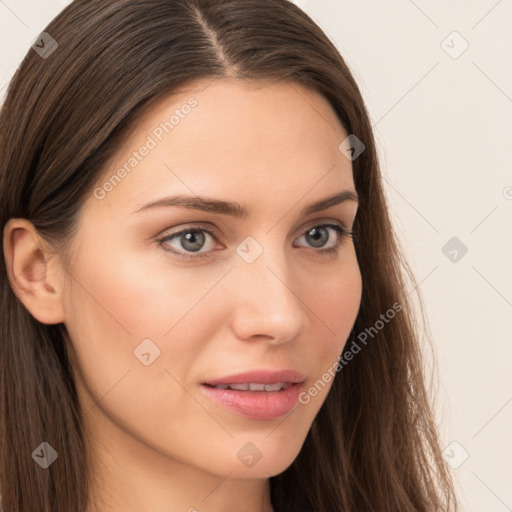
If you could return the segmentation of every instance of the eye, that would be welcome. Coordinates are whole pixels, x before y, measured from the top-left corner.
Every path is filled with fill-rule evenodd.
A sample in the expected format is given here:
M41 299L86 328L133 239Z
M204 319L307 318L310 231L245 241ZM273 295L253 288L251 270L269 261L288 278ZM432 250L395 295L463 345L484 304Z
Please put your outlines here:
M329 223L314 226L310 228L301 236L299 240L303 238L307 240L307 243L316 248L320 247L324 247L326 243L329 239L333 239L330 246L315 252L328 256L333 257L338 253L343 242L344 238L352 238L353 233L343 225L337 223L335 224ZM328 230L333 230L335 235L331 238Z
M179 231L173 234L164 236L158 240L165 250L176 254L179 256L186 258L193 258L204 257L200 252L201 256L193 256L182 252L182 250L198 253L204 245L206 236L205 233L210 237L215 238L213 232L204 226L190 226L185 229ZM169 242L177 238L177 243L182 247L176 251L176 247L169 249L165 247L170 245Z
M173 253L182 258L191 259L196 259L206 257L211 250L201 251L203 249L208 237L211 237L215 242L216 238L212 231L206 227L201 225L194 225L158 239L157 242L167 251ZM340 222L315 225L307 229L304 233L298 240L305 239L307 244L316 249L313 252L332 257L336 255L339 251L344 239L353 237L353 233ZM332 240L330 246L322 249L329 240ZM171 241L177 243L178 247L171 245ZM197 255L190 254L195 252ZM330 234L334 231L334 235Z

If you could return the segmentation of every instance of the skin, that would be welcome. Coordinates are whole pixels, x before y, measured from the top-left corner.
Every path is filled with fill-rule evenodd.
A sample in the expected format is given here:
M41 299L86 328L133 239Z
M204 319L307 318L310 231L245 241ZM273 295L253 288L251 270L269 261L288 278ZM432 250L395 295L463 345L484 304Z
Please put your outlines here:
M163 101L144 116L99 180L100 187L146 142L149 134L192 96L199 102L118 185L99 200L91 193L81 214L78 232L71 245L72 264L50 249L26 219L11 219L4 230L4 250L12 286L33 316L43 323L65 323L70 336L70 350L85 418L83 423L96 477L90 493L101 511L204 512L271 512L269 477L283 472L297 456L311 426L332 385L332 380L305 405L299 403L289 415L273 420L251 420L217 404L204 394L200 382L251 369L298 369L306 378L306 390L333 365L342 351L359 310L362 290L361 276L352 239L344 237L334 258L320 254L321 249L335 246L338 234L329 227L317 245L308 230L325 222L337 222L352 228L358 202L348 201L304 217L299 212L305 205L343 190L355 191L351 163L337 148L348 135L327 101L320 95L297 84L269 84L222 80L211 83L199 83ZM163 207L132 213L147 203L174 194L196 195L239 202L251 212L245 219L175 207ZM215 239L204 232L203 258L186 260L164 249L170 247L182 253L196 254L179 236L163 245L156 239L200 222L214 231ZM160 356L146 367L133 352L148 337L160 349ZM235 250L250 235L264 250L256 260L247 264ZM249 441L261 452L261 459L250 468L243 464L236 454Z

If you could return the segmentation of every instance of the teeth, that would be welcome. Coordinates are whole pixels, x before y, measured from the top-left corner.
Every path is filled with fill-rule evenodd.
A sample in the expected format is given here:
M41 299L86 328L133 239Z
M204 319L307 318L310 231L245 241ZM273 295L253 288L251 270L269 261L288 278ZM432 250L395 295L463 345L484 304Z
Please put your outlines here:
M252 383L230 384L222 384L214 386L215 388L224 390L228 389L246 391L261 391L274 392L282 390L280 389L285 389L292 384L280 382L273 384Z
M240 390L245 391L249 390L250 386L251 385L247 383L243 383L241 384L231 384L230 383L229 388L235 390Z
M265 391L270 391L268 392L274 391L278 391L288 386L287 384L281 383L276 383L274 384L269 384L264 386Z

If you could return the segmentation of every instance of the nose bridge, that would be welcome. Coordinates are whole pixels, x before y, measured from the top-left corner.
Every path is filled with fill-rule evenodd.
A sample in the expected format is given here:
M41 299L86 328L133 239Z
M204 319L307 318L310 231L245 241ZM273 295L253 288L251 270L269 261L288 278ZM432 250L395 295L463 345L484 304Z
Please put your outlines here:
M257 241L250 236L236 249L240 259L237 263L234 276L237 281L235 325L239 336L245 338L255 335L267 335L280 342L284 342L295 337L304 327L307 317L304 310L305 306L295 290L293 272L284 250L284 246L278 242L276 237L267 236L264 241Z

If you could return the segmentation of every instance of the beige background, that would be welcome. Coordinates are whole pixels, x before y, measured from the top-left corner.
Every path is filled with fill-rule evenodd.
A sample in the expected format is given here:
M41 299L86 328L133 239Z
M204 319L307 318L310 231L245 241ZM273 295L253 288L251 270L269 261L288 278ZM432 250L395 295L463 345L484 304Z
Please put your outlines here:
M403 0L300 0L295 1L314 18L334 42L353 71L365 97L375 129L394 220L420 285L427 309L432 337L437 351L439 389L437 411L446 457L452 466L464 511L504 512L512 509L512 370L512 66L512 0L449 1ZM54 0L0 0L0 98L16 67L39 33L67 2ZM454 236L469 249L464 256L456 246L441 249Z

